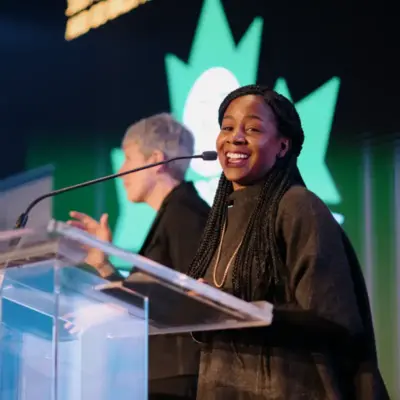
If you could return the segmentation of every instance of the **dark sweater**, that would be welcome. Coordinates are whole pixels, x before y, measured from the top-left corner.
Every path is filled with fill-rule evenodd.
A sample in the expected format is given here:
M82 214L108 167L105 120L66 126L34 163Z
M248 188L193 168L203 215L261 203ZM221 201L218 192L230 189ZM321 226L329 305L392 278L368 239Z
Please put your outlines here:
M209 333L197 336L203 341L200 369L198 400L246 399L305 400L351 399L352 400L389 399L378 369L370 313L360 269L350 244L328 209L320 199L302 186L292 186L284 196L279 205L276 223L276 234L288 272L287 292L291 293L294 300L290 303L274 304L274 319L271 327ZM243 236L248 218L255 206L258 188L253 187L236 192L233 196L233 206L228 212L228 221L219 268L219 282L230 257ZM223 290L232 291L232 269ZM212 272L215 256L206 274L207 281L212 284Z

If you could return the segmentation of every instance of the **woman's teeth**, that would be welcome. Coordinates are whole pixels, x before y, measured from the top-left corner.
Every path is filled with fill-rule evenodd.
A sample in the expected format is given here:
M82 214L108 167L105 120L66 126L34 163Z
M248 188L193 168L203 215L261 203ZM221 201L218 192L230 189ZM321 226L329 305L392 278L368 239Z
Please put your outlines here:
M228 152L227 154L227 158L232 159L246 159L250 156L248 154L240 153L234 153Z

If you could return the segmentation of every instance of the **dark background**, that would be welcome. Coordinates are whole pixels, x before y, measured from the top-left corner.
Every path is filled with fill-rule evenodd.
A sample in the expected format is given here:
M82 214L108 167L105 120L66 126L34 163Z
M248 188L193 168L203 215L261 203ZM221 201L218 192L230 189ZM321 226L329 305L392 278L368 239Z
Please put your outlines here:
M70 132L70 141L80 138L83 129L89 135L99 132L123 131L135 118L169 108L164 63L165 52L172 52L182 59L187 59L202 2L198 0L154 0L71 42L64 41L65 17L65 3L60 0L25 1L21 0L2 0L0 7L0 82L1 138L8 146L1 146L0 173L2 177L24 168L25 161L23 144L29 135L61 129L78 132L76 137ZM340 76L342 81L333 129L334 135L345 138L358 136L367 132L379 136L397 132L399 127L398 105L400 82L397 75L399 70L397 14L384 2L364 2L362 7L339 2L266 2L258 0L223 2L236 41L242 36L256 15L264 18L264 37L262 42L258 78L259 82L273 84L278 76L285 76L295 100L309 93L333 76Z
M136 120L154 113L170 110L164 59L167 53L173 53L184 62L188 59L203 0L154 0L70 42L64 40L66 2L59 0L2 0L0 8L0 179L32 167L50 163L55 166L55 188L61 187L111 172L108 150L119 145L125 128ZM346 215L345 228L352 240L362 261L365 248L362 205L364 185L363 153L370 139L371 147L374 235L374 287L373 306L382 371L394 398L398 397L398 339L396 295L396 247L393 211L396 206L393 193L394 165L393 150L400 128L399 106L400 78L398 16L393 3L387 2L302 1L222 0L235 40L240 39L257 15L264 20L258 76L257 81L273 86L278 77L284 77L295 102L312 92L334 76L340 77L341 83L327 157L327 163L344 201L334 210ZM95 214L101 209L111 210L110 219L112 225L117 215L115 188L111 183L102 187L102 197L95 188L55 199L54 212L57 219L66 219L68 210L75 208Z

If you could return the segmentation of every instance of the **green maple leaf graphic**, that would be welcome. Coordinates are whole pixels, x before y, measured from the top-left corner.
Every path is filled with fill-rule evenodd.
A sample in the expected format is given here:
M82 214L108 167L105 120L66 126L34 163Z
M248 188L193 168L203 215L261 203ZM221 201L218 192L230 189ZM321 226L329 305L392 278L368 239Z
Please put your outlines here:
M303 148L298 160L298 165L304 180L308 188L315 193L325 202L331 205L341 203L341 198L330 172L326 164L325 160L336 103L340 82L339 78L335 77L295 104L297 110L300 116L305 134L305 140ZM284 78L279 78L276 83L274 89L286 97L291 99L290 93Z
M151 224L155 216L156 212L146 204L133 204L128 201L126 196L126 192L121 179L116 179L115 181L117 198L119 211L118 218L114 229L113 242L120 247L137 252L140 248L146 237ZM113 171L117 172L122 164L124 159L124 155L121 149L112 149L111 154L111 163ZM121 260L112 260L120 266L121 266Z
M224 10L219 0L205 0L203 6L188 61L184 62L172 54L166 54L165 61L171 109L176 118L182 122L188 97L196 82L207 71L214 69L224 69L236 78L238 85L250 84L256 82L263 21L260 17L255 18L238 44L235 44ZM306 137L302 153L299 159L299 168L308 187L330 205L340 203L341 198L325 162L327 148L340 82L338 78L334 77L319 88L295 104L301 118ZM116 180L116 188L120 212L113 240L119 246L137 251L142 243L156 213L146 205L129 204L122 183ZM186 179L194 181L197 185L214 180L220 173L206 176L190 167ZM113 149L111 154L113 170L117 171L123 160L122 150ZM285 80L281 77L276 83L274 89L290 99L290 93ZM205 92L212 91L213 87L208 87ZM209 99L200 99L200 104ZM214 85L220 82L210 82Z
M238 44L236 45L230 30L229 24L221 4L219 0L205 0L202 9L187 65L173 54L167 54L165 60L171 109L176 118L181 120L187 96L194 83L203 72L213 67L221 67L233 72L241 85L249 84L255 82L257 75L263 20L257 16L254 20Z

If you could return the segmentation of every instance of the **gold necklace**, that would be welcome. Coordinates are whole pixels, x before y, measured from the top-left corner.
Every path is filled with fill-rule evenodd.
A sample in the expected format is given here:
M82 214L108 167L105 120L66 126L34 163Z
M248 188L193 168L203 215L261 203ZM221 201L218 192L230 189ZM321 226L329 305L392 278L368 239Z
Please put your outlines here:
M224 272L222 279L222 280L219 284L217 281L216 273L220 259L222 248L223 240L225 235L226 227L226 219L223 226L222 234L218 249L217 256L214 266L213 275L213 280L214 284L217 288L221 288L224 284L226 280L228 272L232 264L243 241L243 237L241 240L239 244L230 259Z

